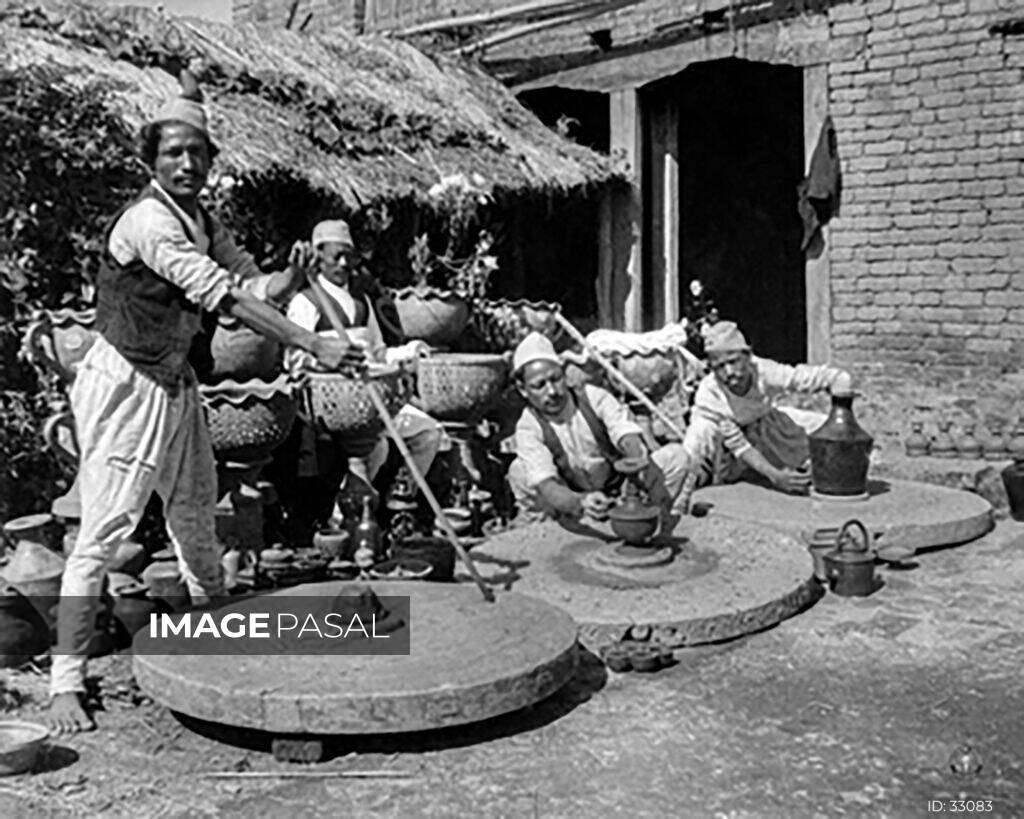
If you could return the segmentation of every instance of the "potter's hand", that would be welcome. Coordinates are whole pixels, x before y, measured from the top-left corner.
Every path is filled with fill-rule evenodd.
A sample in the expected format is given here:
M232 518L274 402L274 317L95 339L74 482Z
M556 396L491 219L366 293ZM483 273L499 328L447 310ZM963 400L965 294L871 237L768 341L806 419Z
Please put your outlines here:
M353 343L347 338L341 338L317 336L313 343L311 351L316 358L318 365L330 371L334 371L344 368L359 368L365 364L365 355L361 347Z
M854 388L853 379L850 373L841 370L839 375L834 379L831 385L830 390L831 395L836 396L848 396L854 394Z
M612 500L603 493L595 491L584 494L581 500L581 507L583 514L597 520L603 520L607 518L610 509L612 505Z
M808 493L810 487L811 479L809 474L805 472L791 469L780 469L774 471L771 477L772 482L775 487L788 494L803 495Z

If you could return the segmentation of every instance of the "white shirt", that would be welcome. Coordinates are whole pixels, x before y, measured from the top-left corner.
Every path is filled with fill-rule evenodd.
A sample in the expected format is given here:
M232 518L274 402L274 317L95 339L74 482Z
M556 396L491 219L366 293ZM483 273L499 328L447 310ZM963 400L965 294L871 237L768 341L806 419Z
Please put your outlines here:
M556 437L565 451L574 482L586 491L598 491L606 485L612 474L612 468L608 463L582 413L571 399L558 419L548 419ZM560 477L552 453L545 444L541 425L530 409L525 409L517 422L515 437L516 452L526 468L526 481L529 487L536 487L545 480ZM626 435L641 434L641 429L632 419L627 408L606 391L588 383L583 389L596 415L605 425L612 444L617 445Z

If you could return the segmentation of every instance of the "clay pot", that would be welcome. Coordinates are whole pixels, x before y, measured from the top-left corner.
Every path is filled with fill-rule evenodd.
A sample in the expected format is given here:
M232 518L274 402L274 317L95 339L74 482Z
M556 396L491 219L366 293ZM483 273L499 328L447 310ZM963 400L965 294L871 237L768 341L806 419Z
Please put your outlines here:
M932 456L942 458L955 458L957 454L956 445L950 433L952 422L945 420L941 420L936 423L938 431L931 444L930 452Z
M239 382L255 379L271 381L281 372L281 344L251 329L231 316L219 316L218 324L210 343L213 367L208 380L212 384L228 379Z
M403 331L409 340L419 339L434 347L447 347L456 341L464 330L469 318L469 307L466 301L450 291L444 291L433 288L406 287L393 292L395 304Z
M119 596L115 598L113 609L113 617L123 628L129 644L136 633L149 625L151 615L160 611L160 605L156 601L134 596Z
M147 557L146 548L140 544L130 541L126 541L119 545L107 571L114 572L120 572L130 575L136 575L143 570Z
M159 561L150 564L143 573L142 578L148 587L147 597L151 600L167 605L171 610L181 610L186 606L190 598L186 587L181 577L177 560L172 561Z
M290 431L298 410L288 380L283 376L271 382L252 380L243 383L227 380L215 385L200 385L200 392L213 448L219 459L246 462L263 458L284 441Z
M1024 458L1019 457L1002 471L1001 475L1008 499L1011 517L1018 521L1024 521Z
M819 494L839 496L856 496L866 493L870 451L873 445L873 438L860 427L852 411L853 395L832 396L832 409L824 424L809 435L812 484Z
M22 344L31 363L56 373L65 383L71 383L79 365L99 335L93 328L95 323L95 309L79 311L67 310L46 311L29 325Z
M927 455L930 447L930 442L923 432L923 421L914 421L909 435L905 438L904 443L906 454L910 457L918 457Z
M351 537L349 532L344 530L325 528L314 533L312 540L313 545L323 557L329 560L340 559L346 560L351 559Z
M649 673L659 671L662 665L661 658L661 651L659 647L647 644L637 644L629 649L629 656L631 665L633 670L642 673Z
M349 457L364 457L371 451L383 429L383 423L367 391L363 380L337 373L315 373L309 373L309 382L302 395L302 401L307 415L318 429L333 433ZM395 366L371 367L366 376L375 385L389 412L393 414L406 402L405 382L402 370Z
M614 365L631 383L639 389L651 400L656 403L665 397L675 384L679 376L676 356L668 351L655 351L646 353L619 354L611 356ZM617 389L618 385L613 383L613 387Z
M958 453L960 457L968 459L976 459L981 457L981 445L974 433L975 429L975 423L964 423L961 437L958 443Z
M629 497L626 501L609 512L609 520L613 532L630 546L642 546L647 544L654 535L658 528L660 515L659 508L652 506L644 506L634 497Z
M22 773L30 770L35 766L45 741L49 736L49 730L44 726L34 723L18 721L1 721L0 726L0 776L8 776Z
M429 578L438 581L447 581L453 579L456 560L456 554L454 546L444 539L431 537L418 537L404 540L394 546L391 551L395 559L414 559L424 561L433 567Z
M441 510L444 514L456 535L462 537L469 534L473 524L471 511L467 509L454 507ZM444 530L439 523L435 522L435 527L438 532L444 533Z
M602 658L607 668L613 671L621 673L627 672L632 669L632 665L630 657L631 653L628 647L618 644L614 644L604 649L602 653Z
M1007 442L1004 437L1001 424L994 422L987 426L987 434L982 441L983 456L985 460L996 461L1000 461L1004 460L1008 457Z
M30 602L48 628L52 629L56 623L55 605L59 599L65 558L50 546L54 537L53 517L47 513L27 516L10 521L4 527L5 535L16 542L14 553L2 571L2 578Z
M554 316L561 308L555 303L529 301L524 299L512 300L500 299L495 301L487 300L475 304L470 322L485 344L486 349L499 353L513 350L530 332L539 332L549 338L558 350L567 348L572 343Z
M420 360L417 364L417 392L422 410L439 421L464 422L478 418L495 402L507 385L509 372L509 361L502 355L486 354L439 353Z
M832 592L840 596L870 596L877 588L874 566L875 554L871 548L871 538L866 529L859 521L851 520L841 527L837 536L837 548L824 556L826 573L831 583ZM858 530L861 536L860 542L844 537L850 528Z

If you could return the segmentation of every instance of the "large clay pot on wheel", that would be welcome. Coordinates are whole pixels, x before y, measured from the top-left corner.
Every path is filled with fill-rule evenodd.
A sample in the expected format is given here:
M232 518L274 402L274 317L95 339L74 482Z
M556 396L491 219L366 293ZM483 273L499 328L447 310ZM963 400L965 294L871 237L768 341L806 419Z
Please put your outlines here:
M242 382L252 379L271 380L280 372L281 347L279 343L251 329L232 316L219 316L216 330L211 340L210 348L214 366L208 379L212 384L226 379Z
M438 353L417 361L417 391L423 411L440 421L463 422L481 416L504 390L508 380L509 363L505 356L492 354Z
M469 307L466 301L454 293L433 288L405 287L394 292L394 301L404 333L408 339L421 340L434 347L448 347L459 337L465 328L469 317Z

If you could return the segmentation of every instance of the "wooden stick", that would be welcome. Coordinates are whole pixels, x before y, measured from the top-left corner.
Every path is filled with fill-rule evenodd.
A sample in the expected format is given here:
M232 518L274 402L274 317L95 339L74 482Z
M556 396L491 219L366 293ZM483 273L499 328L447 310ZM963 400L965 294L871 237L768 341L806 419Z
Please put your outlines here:
M278 778L290 779L357 778L387 778L404 779L414 777L412 773L400 771L374 770L365 771L259 771L219 772L200 774L203 779L261 779Z
M367 393L384 423L388 433L398 448L412 476L427 500L438 522L487 602L496 602L493 590L485 584L469 554L464 548L437 500L413 459L411 454L388 411L384 402L375 385L368 378L365 382ZM309 279L312 290L323 311L327 316L332 326L339 335L345 335L343 323L324 292L317 276L313 275Z
M553 316L572 338L583 346L587 353L595 359L601 367L620 383L653 414L661 420L664 425L682 441L685 436L683 432L666 413L659 408L623 374L609 362L585 338L561 313L556 311Z

